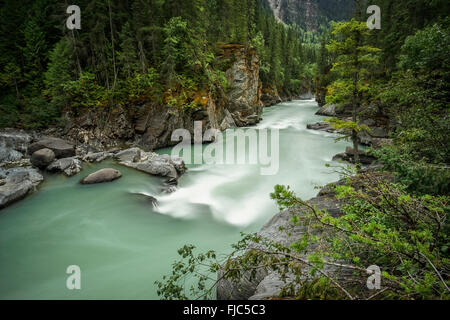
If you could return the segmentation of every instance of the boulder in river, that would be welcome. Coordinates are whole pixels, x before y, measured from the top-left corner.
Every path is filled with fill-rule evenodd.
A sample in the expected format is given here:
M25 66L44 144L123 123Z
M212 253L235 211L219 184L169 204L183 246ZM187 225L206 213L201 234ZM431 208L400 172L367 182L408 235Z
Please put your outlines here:
M136 148L132 148L121 151L116 154L115 154L114 158L120 162L128 163L129 162L137 162L141 160L141 155L143 152L140 148L134 147Z
M185 173L186 169L184 161L178 157L173 157L169 155L161 155L151 152L145 152L138 148L131 148L118 153L114 156L119 162L121 164L153 175L175 179L178 179L181 175Z
M32 144L28 148L29 155L39 150L46 148L52 150L57 158L67 158L75 156L75 150L74 145L62 139L50 137L52 138L46 138Z
M93 184L109 182L119 179L122 175L120 171L115 169L107 168L106 169L102 169L96 172L89 175L83 179L82 179L80 183L83 184Z
M37 170L33 168L28 168L19 167L6 170L2 170L0 174L0 179L2 182L0 185L0 208L3 208L25 197L28 193L32 191L43 181L43 177Z
M337 133L340 131L333 128L331 124L327 122L317 122L319 123L309 124L307 125L307 129L312 130L322 131L330 133Z
M74 157L70 158L67 158L59 159L50 164L47 168L47 171L54 172L62 172L67 176L72 176L80 172L81 170L81 161L77 159Z
M107 152L98 152L94 153L90 152L83 157L83 161L84 161L92 163L97 163L101 162L106 159L111 158L113 155L113 153Z
M50 149L46 148L35 151L32 155L31 159L31 163L36 167L41 168L39 169L44 169L48 166L53 162L55 158L55 153Z

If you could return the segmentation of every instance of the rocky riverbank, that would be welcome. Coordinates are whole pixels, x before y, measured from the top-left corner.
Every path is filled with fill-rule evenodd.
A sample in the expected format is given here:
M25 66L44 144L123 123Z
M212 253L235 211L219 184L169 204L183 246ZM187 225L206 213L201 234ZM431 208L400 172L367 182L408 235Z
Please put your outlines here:
M377 115L366 116L362 115L360 123L367 126L370 130L367 132L364 131L359 133L358 136L360 143L364 145L377 147L386 143L390 143L389 133L394 125L387 116L378 113ZM317 111L316 115L328 117L335 117L342 120L352 120L351 113L348 107L339 107L336 105L331 103L323 106ZM308 129L328 132L333 133L341 133L340 131L335 129L327 122L319 122L317 123L308 125Z
M249 271L243 273L240 281L234 281L222 278L224 269L221 269L218 274L217 293L217 299L222 300L260 300L274 298L278 297L287 283L296 281L294 276L287 274L286 282L280 278L279 273L271 269L257 268L259 269ZM296 216L303 216L306 209L293 207L278 213L259 230L258 235L262 238L266 239L270 242L277 243L287 247L294 242L299 241L306 233L312 231L300 224L294 224L291 219ZM331 183L322 188L318 194L313 198L306 202L320 210L326 210L332 217L337 217L343 214L344 201L336 198L335 187L344 184L344 180ZM366 174L382 175L386 181L394 181L393 176L387 173L381 173L377 171L382 167L378 165L372 165L362 170ZM324 271L331 275L339 272L341 276L343 272L349 272L348 277L352 276L351 271L326 265ZM357 189L364 188L364 180L361 180L360 176L354 176L351 181L352 185ZM301 255L307 260L308 256L314 252L314 245L309 250ZM328 232L325 228L321 231L315 231L315 235L321 236L321 232ZM259 246L259 244L250 244L248 248L249 249Z
M56 137L41 136L36 133L27 133L23 131L5 130L0 132L0 154L1 158L0 167L0 209L5 207L23 198L28 194L36 190L39 185L44 179L43 172L61 173L69 177L79 174L82 170L84 162L99 162L111 158L115 159L118 163L153 175L165 178L166 192L174 191L178 178L186 172L184 161L180 158L148 152L136 147L124 150L115 149L95 153L86 151L82 148L76 148L73 143ZM101 173L88 179L84 178L82 183L94 183L112 181L120 177L119 173L109 175Z
M274 271L262 269L258 269L257 273L253 275L249 272L243 274L242 280L238 282L222 279L217 283L217 299L222 300L259 300L278 296L283 288L286 284ZM292 218L302 214L302 209L291 208L280 212L264 225L258 233L258 235L271 241L287 246L301 238L305 231L302 226L294 226L291 221ZM342 183L336 182L326 186L319 192L317 196L308 201L311 205L316 205L319 210L326 210L333 216L338 216L341 212L342 202L334 197L334 186ZM219 271L218 278L222 277L224 271Z
M173 190L176 180L186 171L182 160L154 154L151 150L175 145L179 141L172 141L171 137L174 130L181 128L187 129L193 134L195 121L201 121L203 132L211 128L223 130L233 127L241 127L255 125L261 120L263 107L273 105L283 101L291 101L294 97L277 93L276 89L263 90L259 75L259 57L254 49L247 50L241 44L222 45L221 60L229 62L229 67L225 73L230 89L216 94L204 93L199 100L203 107L199 109L180 109L163 104L149 101L127 106L116 106L114 112L92 109L79 115L69 111L64 114L65 126L51 128L41 132L28 132L11 129L0 130L0 166L4 172L0 188L0 194L3 198L2 207L9 205L37 187L42 179L33 179L32 187L21 188L22 191L12 192L15 188L19 191L18 178L6 179L9 174L4 168L21 168L39 174L35 169L72 176L78 174L82 169L83 162L100 162L106 159L113 158L123 165L151 174L166 177L167 190ZM307 100L312 97L311 92L306 92L301 96ZM27 178L23 177L23 183L28 185Z
M55 128L48 131L47 135L57 136L73 142L77 148L83 148L87 152L99 152L114 148L120 148L136 146L146 150L151 150L173 146L179 142L170 140L173 131L180 128L188 129L193 134L194 126L194 121L202 122L203 132L211 128L225 130L231 127L239 127L255 125L261 120L263 105L261 101L262 85L259 78L260 60L258 55L254 49L246 49L244 45L230 44L221 46L221 53L218 57L227 67L225 75L230 89L212 92L204 91L195 92L196 108L189 108L169 106L165 101L153 101L149 99L124 106L115 106L113 110L100 110L93 108L85 111L81 110L75 112L69 110L64 114L65 128Z
M369 131L362 131L358 133L358 137L360 145L368 146L376 149L380 148L384 145L392 143L392 139L390 139L389 133L395 125L386 115L381 114L379 110L375 115L362 115L360 123L368 127ZM317 115L344 120L350 121L352 120L351 111L348 105L339 107L334 104L330 103L320 107L316 114ZM307 129L327 132L337 134L343 134L343 130L335 129L329 122L323 121L306 125ZM332 160L339 161L353 162L354 154L352 148L347 148L345 151L334 156ZM360 160L363 165L369 165L375 162L376 158L361 150L359 152Z

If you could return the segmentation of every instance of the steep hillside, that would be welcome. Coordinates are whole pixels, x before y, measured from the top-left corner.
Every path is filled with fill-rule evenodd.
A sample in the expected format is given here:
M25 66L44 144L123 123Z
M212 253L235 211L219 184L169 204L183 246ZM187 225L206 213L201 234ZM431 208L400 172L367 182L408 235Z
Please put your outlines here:
M264 0L271 9L277 18L287 24L296 24L311 31L316 31L322 23L332 20L342 20L349 17L353 9L354 0Z

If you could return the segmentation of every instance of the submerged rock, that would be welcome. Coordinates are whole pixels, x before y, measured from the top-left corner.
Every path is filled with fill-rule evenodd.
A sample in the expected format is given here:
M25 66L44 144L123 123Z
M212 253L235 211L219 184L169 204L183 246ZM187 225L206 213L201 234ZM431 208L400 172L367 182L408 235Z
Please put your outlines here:
M75 150L74 146L70 143L64 140L57 138L46 138L32 144L27 148L30 155L39 150L46 148L52 150L57 158L67 158L75 156Z
M146 194L140 193L132 193L135 197L146 202L152 206L153 207L158 207L158 200L154 197Z
M36 169L32 168L25 168L19 167L6 170L1 170L0 177L2 181L0 184L0 208L3 208L25 197L28 193L32 191L43 181L43 177Z
M81 161L73 157L71 158L67 158L59 159L50 164L47 168L47 171L54 172L62 172L67 176L72 176L80 172L82 167L81 162Z
M122 175L120 171L116 170L117 169L105 168L107 169L102 169L96 172L89 175L80 181L81 184L93 184L109 182L119 179Z
M32 155L31 159L31 163L36 167L41 168L39 169L44 169L48 166L53 162L55 158L55 153L50 149L46 148L35 151Z

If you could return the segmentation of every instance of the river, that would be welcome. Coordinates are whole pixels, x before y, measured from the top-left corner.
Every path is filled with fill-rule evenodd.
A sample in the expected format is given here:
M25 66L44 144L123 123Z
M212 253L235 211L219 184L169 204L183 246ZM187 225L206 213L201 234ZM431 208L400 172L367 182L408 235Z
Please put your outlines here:
M279 142L280 166L277 175L261 176L258 165L188 165L189 171L179 180L179 189L174 193L166 195L161 193L163 180L107 161L99 164L86 164L80 174L70 178L59 175L46 175L46 179L37 192L0 212L0 299L158 299L154 282L170 272L173 261L177 259L177 249L188 243L196 246L201 250L213 249L221 253L229 252L231 244L239 239L241 231L255 232L279 210L269 196L275 184L289 185L300 196L307 199L317 195L316 187L337 180L338 175L324 165L332 163L332 157L346 148L346 142L335 143L333 134L307 130L306 124L319 121L323 118L314 114L318 109L315 101L294 101L265 108L262 121L255 129L275 128L280 130ZM108 184L84 186L77 183L84 176L105 167L117 168L123 173L123 178ZM66 285L68 265L78 265L81 270L81 290L67 290ZM143 194L156 197L159 203L156 209ZM162 149L158 153L170 153L170 149Z

